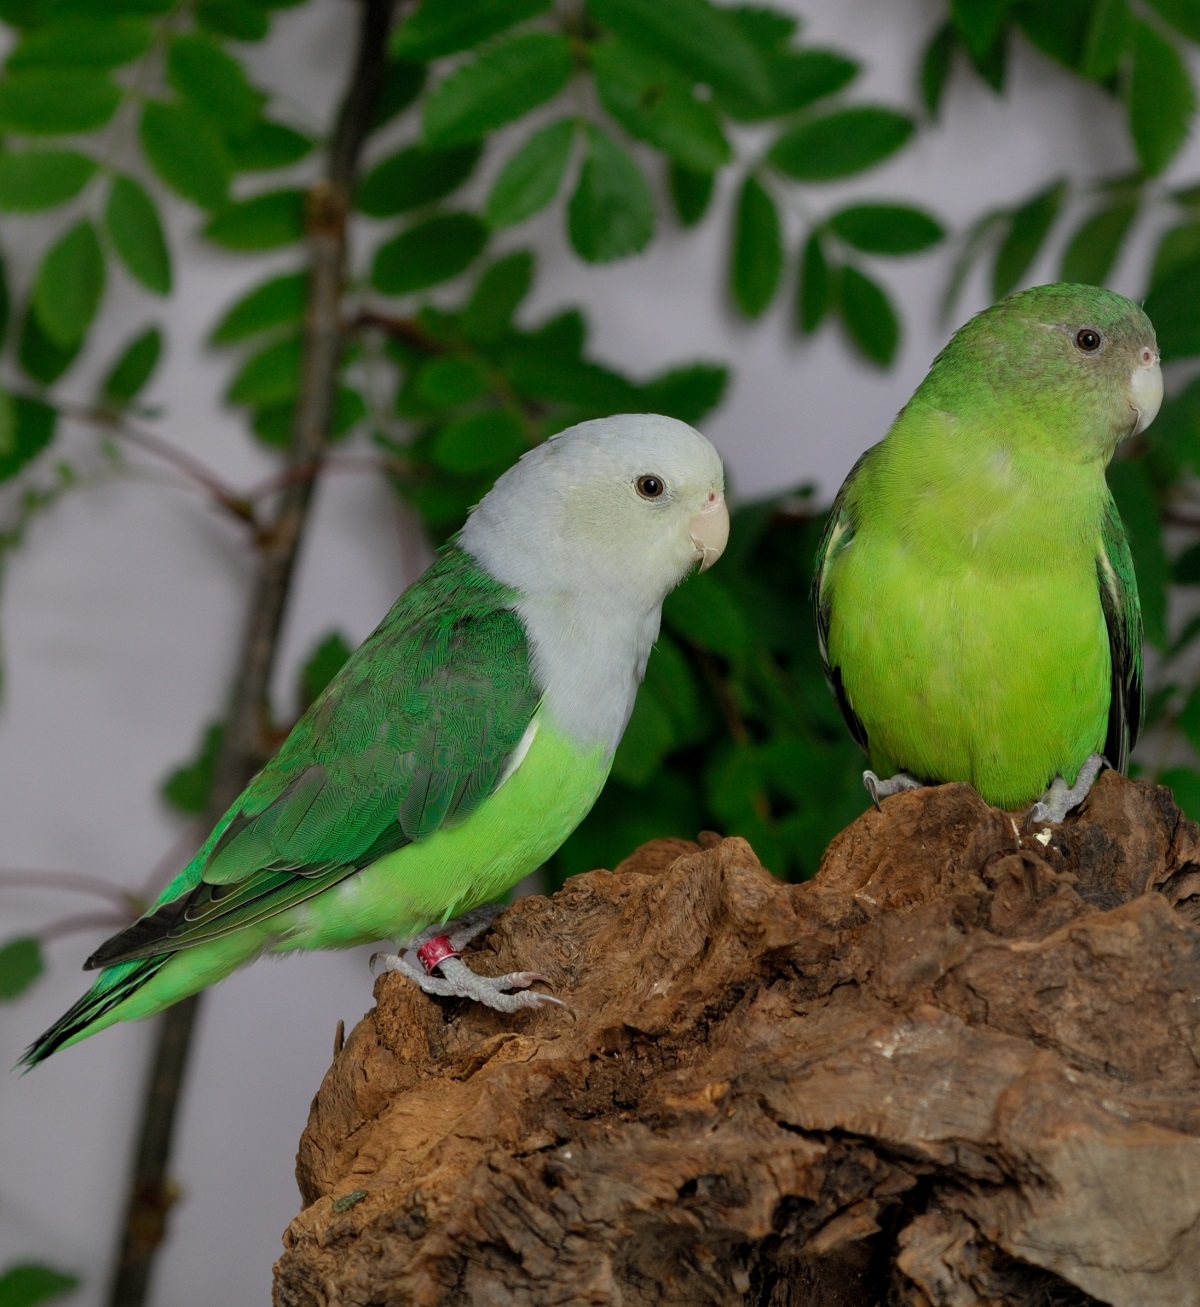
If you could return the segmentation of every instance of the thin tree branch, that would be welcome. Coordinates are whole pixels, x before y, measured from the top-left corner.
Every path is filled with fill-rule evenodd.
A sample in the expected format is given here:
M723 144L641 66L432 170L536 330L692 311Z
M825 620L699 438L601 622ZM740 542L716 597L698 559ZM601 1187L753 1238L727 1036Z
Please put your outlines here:
M325 179L310 190L308 205L309 285L302 341L302 379L285 466L288 470L322 464L343 343L340 314L346 267L346 222L363 143L370 129L385 66L395 0L359 0L359 30L355 62L333 133ZM209 816L218 819L268 753L267 692L295 564L314 489L315 478L303 475L283 488L273 520L260 535L259 565L236 684L214 776ZM167 1175L172 1136L198 1002L196 995L173 1006L161 1018L152 1071L144 1100L134 1171L123 1224L117 1265L108 1300L110 1307L141 1307L146 1297L153 1262L173 1194Z
M141 897L135 893L123 890L100 877L87 874L61 871L0 871L0 888L11 888L47 889L90 894L105 899L121 908L125 912L141 912Z
M141 449L168 464L204 489L221 508L257 530L259 526L252 503L226 483L200 460L174 444L135 425L121 415L90 406L61 401L54 406L61 416L97 427L116 440Z

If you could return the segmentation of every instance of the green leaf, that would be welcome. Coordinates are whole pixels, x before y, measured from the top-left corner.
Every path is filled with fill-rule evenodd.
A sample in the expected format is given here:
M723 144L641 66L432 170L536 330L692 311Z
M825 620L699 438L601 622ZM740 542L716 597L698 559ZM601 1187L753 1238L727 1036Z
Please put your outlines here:
M1184 143L1196 106L1196 96L1187 66L1177 47L1147 23L1136 20L1133 25L1133 68L1128 91L1128 108L1130 128L1139 158L1146 173L1153 176L1164 170Z
M342 668L351 655L352 649L340 632L332 631L325 635L311 651L301 670L299 692L299 710L302 714L321 694Z
M786 175L798 181L826 181L849 176L874 166L906 144L914 129L912 118L889 109L871 106L856 106L805 120L788 129L775 141L768 153L769 163Z
M35 937L18 937L9 940L0 947L0 1001L10 1001L18 997L29 988L44 971L40 941ZM7 1303L11 1300L5 1293L5 1280L13 1274L10 1269L0 1281L0 1303ZM38 1301L27 1297L26 1301Z
M35 212L55 207L73 198L79 193L96 172L96 164L91 158L76 151L60 149L0 153L0 212Z
M640 386L641 401L646 411L664 414L694 425L703 419L720 404L728 385L729 369L721 364L695 363L671 369Z
M1028 272L1057 217L1066 194L1066 183L1060 179L1012 211L1009 228L997 251L993 269L992 288L994 299L1000 299L1013 290Z
M494 409L473 414L448 423L440 429L434 439L431 453L435 463L445 471L460 475L480 473L509 465L529 446L520 419L509 409Z
M205 728L198 751L191 760L173 769L161 784L160 793L169 806L187 816L203 816L208 807L212 789L215 764L221 745L224 729L221 723L212 723Z
M31 378L46 385L53 383L67 370L79 352L81 340L69 346L62 346L46 335L31 302L27 307L22 320L18 351L18 356L21 367Z
M128 404L146 385L158 363L164 341L161 332L157 327L150 327L131 340L114 364L103 383L102 391L104 398L120 406Z
M544 208L555 196L565 173L575 132L574 119L560 119L536 130L506 162L493 185L485 206L485 217L492 228L499 229L515 225Z
M258 408L253 415L252 428L257 438L264 444L278 448L287 448L292 441L294 422L294 398ZM364 419L366 412L365 402L359 393L347 386L338 384L335 391L327 438L332 442L341 438Z
M382 160L370 169L359 184L356 198L357 208L372 217L387 217L406 212L444 197L459 187L469 177L480 157L481 147L475 143L441 150L418 145L409 146Z
M526 250L515 250L493 262L482 274L460 318L460 325L467 338L479 343L487 343L501 338L511 327L515 310L528 293L532 285L534 269L533 254Z
M215 122L223 135L235 137L250 130L260 112L261 96L250 84L241 64L210 38L194 34L175 36L169 47L167 58L167 79L177 92Z
M177 0L50 0L50 5L59 17L89 16L96 17L108 17L126 15L150 16L164 14L174 8Z
M1071 238L1063 255L1059 279L1067 282L1100 285L1105 283L1114 265L1122 244L1137 215L1139 203L1135 200L1122 200L1089 216L1077 229Z
M225 202L230 179L231 164L217 131L207 117L189 104L148 101L143 109L140 126L140 139L148 161L156 173L173 191L207 209L216 209Z
M56 411L42 401L23 396L14 396L5 393L6 404L5 424L10 432L6 446L0 453L0 482L9 479L41 453L50 443L54 436L57 420Z
M654 208L646 181L637 165L613 139L596 127L588 125L586 131L588 151L580 177L568 207L568 231L573 248L586 262L605 262L641 251L652 238L654 227Z
M153 32L150 24L141 19L112 17L106 18L76 17L49 24L26 35L8 56L5 67L9 73L36 68L114 68L125 64L145 53Z
M860 66L855 60L835 51L819 49L807 49L779 54L769 59L768 68L772 89L769 117L802 109L844 88L857 76Z
M389 122L415 102L425 84L427 69L423 63L394 59L387 64L372 120L372 130L377 130Z
M390 52L394 57L423 62L474 47L490 37L549 9L553 0L425 0L398 28L392 38Z
M1167 586L1170 572L1163 545L1161 517L1157 500L1144 461L1123 458L1109 466L1108 481L1127 534L1134 563L1146 637L1149 642L1161 649L1165 647L1166 629Z
M754 646L746 615L732 589L710 571L694 575L670 594L663 606L663 621L666 628L689 642L727 659L735 665L742 661Z
M920 72L920 85L922 100L930 117L936 119L939 115L942 101L952 66L954 52L958 44L954 26L949 21L937 29L927 45L922 58Z
M899 342L899 321L890 300L881 286L852 265L842 267L840 278L840 311L846 330L857 347L871 361L886 367L892 362Z
M376 251L372 264L371 285L386 295L401 295L446 281L464 271L482 251L487 242L488 230L478 218L469 213L453 213L432 216L415 224L384 243Z
M1189 819L1194 821L1200 818L1200 776L1195 769L1181 767L1165 770L1158 779L1158 783L1168 786L1172 792L1175 802Z
M772 301L778 288L783 266L782 228L779 215L773 199L756 178L747 175L740 189L734 228L730 276L730 288L734 302L745 317L758 318Z
M850 206L834 214L829 220L829 227L846 243L863 252L884 255L903 255L923 251L942 240L945 233L940 223L926 212L909 206L890 204L859 204Z
M0 255L0 346L2 348L7 331L10 315L11 306L6 267L2 255Z
M715 178L712 173L695 171L672 159L669 164L668 180L671 197L681 225L691 227L700 221L707 209L713 192Z
M307 291L308 273L299 272L275 277L257 286L232 305L211 333L210 342L215 345L232 344L276 327L287 326L297 327L304 314Z
M1149 4L1164 19L1183 35L1193 41L1200 42L1200 12L1193 0L1149 0Z
M968 52L975 61L983 61L993 49L1002 31L1012 0L951 0L950 9L952 20Z
M111 118L121 98L118 87L102 75L54 68L12 72L0 79L0 131L26 135L59 135L90 132L102 126Z
M655 56L691 79L708 85L719 95L726 93L740 100L768 103L772 91L764 57L731 14L706 0L594 0L589 0L588 9L596 21L631 45Z
M264 5L253 0L199 0L195 8L196 21L199 25L215 33L238 40L250 42L259 40L266 35L269 27L269 18Z
M1195 311L1200 298L1200 250L1193 259L1173 265L1168 271L1169 275L1156 275L1144 303L1145 311L1155 325L1158 342L1164 362L1200 354L1200 315ZM1200 245L1200 224L1194 231Z
M697 99L691 83L668 66L619 41L611 39L593 44L590 53L599 98L606 111L635 138L646 140L682 164L699 172L714 172L728 162L732 154L713 106Z
M833 278L822 244L820 232L814 230L807 239L801 256L796 308L796 325L802 334L810 334L817 330L833 305Z
M471 359L450 355L431 360L422 366L414 376L414 392L428 410L443 412L483 397L490 391L489 375L481 364Z
M450 145L474 141L555 97L565 87L572 70L571 46L567 38L550 32L530 32L494 45L446 77L425 99L423 119L426 142L431 145Z
M668 709L651 687L644 683L639 689L630 718L613 758L611 776L615 781L639 788L649 783L659 772L667 755L676 747L676 732ZM659 652L656 647L652 659Z
M205 226L203 234L212 242L229 249L248 252L278 248L301 241L305 236L306 210L306 194L302 190L289 188L263 193L244 200L231 202L215 212Z
M302 346L299 338L291 337L269 345L247 358L236 373L229 386L226 397L229 403L253 406L266 406L294 398L298 390Z
M148 290L161 295L168 295L173 287L170 255L155 203L140 183L125 175L119 174L114 178L105 212L105 223L114 248L129 273Z
M734 20L744 35L765 55L787 46L799 27L799 20L791 15L783 13L776 9L752 4L740 4L726 7L726 11Z
M80 1283L78 1277L39 1263L21 1263L8 1267L0 1276L0 1303L5 1307L33 1307L74 1290ZM39 956L39 972L41 967Z
M240 172L264 171L284 167L296 162L311 153L315 143L310 136L282 123L258 118L246 132L225 141L226 151L233 168Z
M104 256L94 227L89 220L84 219L74 225L52 245L45 255L36 275L32 299L39 321L49 337L61 346L69 347L79 343L87 332L103 294L105 278Z
M1123 54L1128 44L1130 17L1127 0L1096 0L1085 36L1084 45L1079 63L1079 71L1083 76L1103 82L1116 74Z

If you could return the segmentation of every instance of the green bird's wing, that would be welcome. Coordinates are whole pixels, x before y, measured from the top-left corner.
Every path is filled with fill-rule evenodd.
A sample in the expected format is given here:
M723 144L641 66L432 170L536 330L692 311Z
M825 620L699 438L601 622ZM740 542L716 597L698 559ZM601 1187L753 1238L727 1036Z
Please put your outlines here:
M179 950L245 927L320 893L380 857L470 815L498 785L541 700L524 625L512 606L516 594L498 585L463 552L451 546L396 605L297 724L274 759L251 781L186 870L168 887L156 908L105 943L85 964L88 969Z
M842 486L831 508L817 552L811 593L817 626L819 650L826 679L852 736L864 750L868 749L868 739L865 727L850 705L843 683L841 668L831 661L828 648L828 640L834 596L828 577L835 561L852 543L856 528L858 512L857 495L859 477L878 446L868 450L857 460Z
M1144 708L1144 691L1142 671L1142 618L1133 563L1125 531L1111 493L1107 500L1097 560L1097 577L1109 641L1111 664L1111 689L1108 724L1104 752L1109 763L1122 773L1126 770L1129 754L1137 740Z

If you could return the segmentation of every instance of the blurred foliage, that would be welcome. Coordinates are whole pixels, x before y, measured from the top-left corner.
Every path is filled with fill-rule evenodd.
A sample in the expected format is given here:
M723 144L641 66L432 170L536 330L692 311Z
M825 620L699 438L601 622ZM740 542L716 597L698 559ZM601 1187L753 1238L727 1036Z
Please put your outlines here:
M570 307L535 322L523 308L537 275L534 253L519 246L520 226L554 204L576 257L596 265L637 255L666 229L679 239L727 201L725 287L735 313L758 320L790 285L789 327L802 339L837 323L849 345L873 365L888 366L902 338L902 314L879 274L890 259L923 255L947 239L942 222L919 202L886 191L828 204L821 189L893 161L951 110L950 79L973 75L1005 94L1010 50L1022 42L1125 107L1135 167L1106 177L1051 179L958 232L945 301L950 318L967 277L986 260L996 297L1022 284L1052 248L1064 279L1107 281L1136 230L1160 231L1145 299L1169 366L1169 399L1136 453L1113 467L1112 483L1131 536L1151 644L1152 774L1171 783L1185 808L1200 818L1200 688L1197 671L1200 540L1200 184L1161 181L1195 121L1196 0L949 0L913 76L915 109L857 99L859 59L807 41L797 17L768 5L679 0L424 0L402 7L355 206L332 454L385 477L438 543L448 537L497 475L526 449L578 420L629 410L661 411L698 424L720 403L730 377L719 361L683 361L655 375L628 376L589 352L586 313ZM232 489L169 436L174 415L145 402L170 341L162 324L179 257L162 216L165 200L191 208L204 241L262 265L249 290L221 312L208 340L231 359L226 399L268 452L289 443L307 298L305 238L315 217L314 164L328 141L298 104L264 93L246 69L246 44L268 39L275 12L306 0L0 0L11 42L0 84L0 561L25 541L29 523L90 478L60 434L64 417L91 425L105 469L163 461L254 533L279 478L246 492ZM822 680L806 598L821 516L804 490L737 509L726 557L668 598L662 634L603 797L554 862L555 876L617 861L643 839L710 827L748 837L768 867L790 877L812 873L829 838L864 807L860 758ZM221 728L205 727L196 754L163 781L163 798L187 817L204 812ZM320 641L297 671L294 713L310 704L350 651L335 633ZM72 1277L28 1263L0 1276L3 1301L36 1303L70 1290ZM0 999L16 998L42 971L39 941L22 937L0 947ZM124 341L105 330L106 303L117 283L145 300L144 322ZM65 398L83 351L102 356L91 403Z

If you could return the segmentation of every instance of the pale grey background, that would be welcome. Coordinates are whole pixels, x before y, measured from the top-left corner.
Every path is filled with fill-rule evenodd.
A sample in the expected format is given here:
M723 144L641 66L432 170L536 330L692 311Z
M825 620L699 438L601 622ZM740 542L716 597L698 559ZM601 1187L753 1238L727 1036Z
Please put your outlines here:
M73 495L39 524L8 573L2 607L8 684L0 725L0 867L87 870L132 887L171 851L180 831L155 796L160 777L187 751L225 693L244 615L249 561L241 536L190 491L122 480ZM786 329L790 292L760 324L737 322L723 304L729 204L720 203L699 233L683 234L668 221L647 256L605 268L584 268L565 248L558 209L515 238L538 246L541 269L530 318L587 297L598 356L642 374L695 356L729 360L737 376L726 403L705 429L726 456L735 495L752 496L814 478L828 497L860 451L880 437L944 340L935 309L947 277L949 253L877 265L904 305L906 334L897 367L886 373L858 362L835 330L801 346ZM260 964L222 984L206 998L174 1169L185 1190L157 1276L156 1307L266 1302L280 1234L298 1208L292 1157L312 1097L328 1064L336 1020L356 1021L372 1002L365 950ZM75 1303L100 1303L150 1041L148 1026L122 1027L55 1058L25 1080L0 1073L0 1262L40 1255L85 1277ZM810 188L804 199L821 212L849 195L922 199L953 227L1064 174L1084 177L1133 165L1121 109L1100 92L1075 85L1048 60L1020 46L1011 71L1018 110L963 73L952 81L943 127L923 134L892 163L847 187ZM369 478L343 475L324 481L283 646L286 687L298 656L328 627L362 638L421 566L422 547L389 493ZM195 241L199 216L181 203L170 210L180 292L169 306L170 355L151 388L167 433L242 485L271 470L221 400L231 361L201 344L218 311L263 272L261 261L218 254ZM814 41L845 47L868 64L855 98L915 106L915 61L940 12L931 0L815 0L796 4ZM348 60L353 10L344 0L318 0L278 17L272 39L249 54L260 83L324 111L337 92ZM50 972L24 1002L0 1008L0 1068L79 994L85 979L76 968L99 936L74 935L50 947ZM77 385L86 397L97 366L159 307L117 275L107 296L104 339ZM0 896L0 938L81 906L62 896L14 892ZM1132 291L1144 285L1145 239L1122 260L1116 286ZM41 244L41 222L6 219L5 239ZM987 302L983 276L971 280L959 317ZM1173 175L1195 177L1200 155L1194 142ZM94 438L75 431L71 448L83 453ZM1046 258L1037 279L1052 278L1057 262ZM797 621L808 621L804 597L797 595Z

